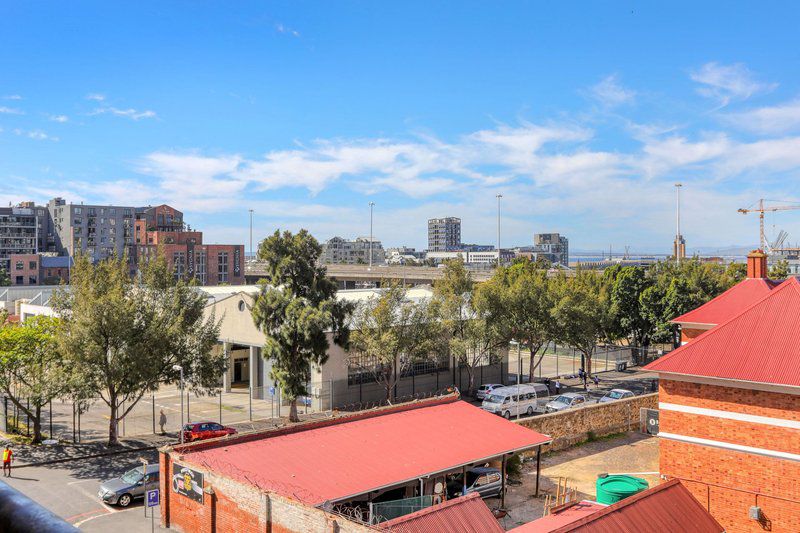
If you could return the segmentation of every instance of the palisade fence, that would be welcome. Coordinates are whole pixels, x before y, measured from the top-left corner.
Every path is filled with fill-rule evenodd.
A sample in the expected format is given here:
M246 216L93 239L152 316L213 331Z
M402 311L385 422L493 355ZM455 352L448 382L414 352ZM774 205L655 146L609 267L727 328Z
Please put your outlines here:
M218 390L201 396L172 386L164 386L157 393L144 395L118 425L119 437L133 437L165 433L174 437L182 424L208 421L235 426L242 430L266 427L277 424L290 414L289 398L276 387L234 388L229 392ZM409 372L396 382L391 401L384 385L362 374L347 379L308 383L307 394L297 399L297 409L302 418L328 417L334 411L354 411L444 394L455 389L467 394L470 387L470 368L450 363L442 365L421 365L415 371ZM110 408L100 397L78 402L56 399L42 410L42 432L45 437L64 441L81 442L108 439ZM485 383L512 384L530 380L530 355L523 345L518 352L513 346L505 360L472 368L473 388ZM595 374L648 363L670 350L671 346L654 346L646 349L632 346L599 345L594 352L592 367ZM532 376L536 380L575 376L581 367L581 354L572 348L549 344ZM0 396L0 431L30 435L33 423L7 398ZM120 405L121 411L130 408L129 403Z

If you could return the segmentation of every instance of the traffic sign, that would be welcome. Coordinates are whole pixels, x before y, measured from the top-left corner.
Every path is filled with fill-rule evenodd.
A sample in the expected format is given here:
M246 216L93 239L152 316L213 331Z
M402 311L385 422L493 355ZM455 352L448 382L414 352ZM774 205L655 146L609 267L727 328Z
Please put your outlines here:
M270 386L272 387L269 387L269 391L270 395L274 396L276 391L276 390L274 386Z
M147 491L146 503L147 507L154 507L159 505L159 489L152 490Z

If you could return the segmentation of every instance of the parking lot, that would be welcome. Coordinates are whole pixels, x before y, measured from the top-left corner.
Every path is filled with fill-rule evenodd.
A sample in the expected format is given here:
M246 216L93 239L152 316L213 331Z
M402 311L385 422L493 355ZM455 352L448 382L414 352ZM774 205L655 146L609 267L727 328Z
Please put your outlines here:
M163 530L159 525L160 507L155 507L147 510L147 518L141 499L124 509L102 503L97 493L102 482L117 476L132 468L140 466L139 457L155 463L158 459L156 450L142 452L133 452L96 458L84 459L38 467L15 468L12 477L6 477L2 480L83 531L105 532L114 530L127 533L151 531L151 512L155 511L155 530Z

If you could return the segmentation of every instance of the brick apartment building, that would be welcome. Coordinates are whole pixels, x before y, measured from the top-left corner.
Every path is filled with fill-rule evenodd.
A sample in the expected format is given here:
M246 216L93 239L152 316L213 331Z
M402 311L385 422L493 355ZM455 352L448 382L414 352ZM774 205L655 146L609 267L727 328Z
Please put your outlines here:
M60 283L69 283L69 276L70 270L69 265L70 257L35 254L12 254L9 259L10 269L8 273L12 285L21 286L46 285L56 285Z
M800 532L800 407L800 283L797 278L789 278L763 296L701 334L691 336L688 343L645 368L659 373L660 445L660 470L663 475L680 480L728 532ZM766 256L752 254L751 279L762 279L766 271ZM737 296L732 302L743 304Z

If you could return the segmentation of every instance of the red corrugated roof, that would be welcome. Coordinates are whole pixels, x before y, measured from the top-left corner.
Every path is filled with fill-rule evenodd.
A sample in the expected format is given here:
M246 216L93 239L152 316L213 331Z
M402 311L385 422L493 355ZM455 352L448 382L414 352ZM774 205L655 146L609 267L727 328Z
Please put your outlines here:
M572 506L567 508L560 512L546 516L513 529L514 532L527 533L548 533L554 530L573 523L606 507L606 505L590 501L581 501Z
M760 278L747 278L708 302L697 308L673 319L672 323L686 323L718 325L735 316L751 305L771 292L779 283L768 279Z
M345 419L322 426L247 441L193 450L191 446L180 450L184 460L268 490L314 505L336 501L474 463L478 463L513 451L531 448L551 441L549 437L513 423L460 400L381 414L367 418Z
M526 533L546 531L553 533L582 532L593 533L616 533L625 532L648 533L677 532L708 533L719 533L725 531L720 525L676 478L664 483L599 510L587 516L581 517L569 524L549 530L533 529L538 520L511 530L515 533Z
M453 499L430 507L380 524L379 528L389 530L394 533L503 533L504 531L490 510L477 493L472 493L466 496Z
M785 281L768 295L733 318L700 335L694 340L646 366L647 370L661 372L763 383L800 386L800 374L797 370L800 359L800 282L794 277Z

